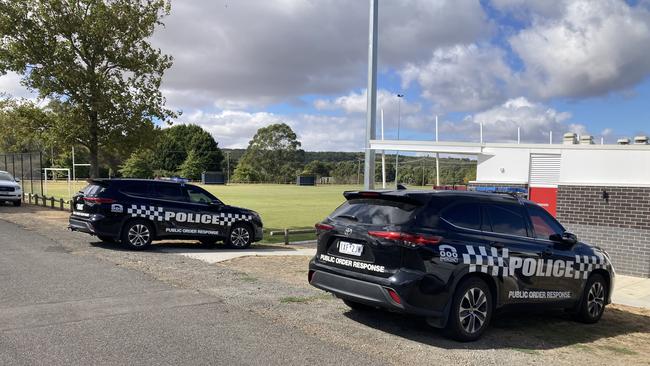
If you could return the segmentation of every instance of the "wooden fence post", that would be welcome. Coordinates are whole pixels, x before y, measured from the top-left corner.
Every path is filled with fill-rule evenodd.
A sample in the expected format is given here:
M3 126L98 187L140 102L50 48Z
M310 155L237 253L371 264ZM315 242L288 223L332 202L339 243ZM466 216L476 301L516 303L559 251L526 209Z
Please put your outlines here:
M60 208L60 210L64 210L64 201L61 197L59 200Z
M284 231L284 239L285 245L289 245L289 229L285 228Z

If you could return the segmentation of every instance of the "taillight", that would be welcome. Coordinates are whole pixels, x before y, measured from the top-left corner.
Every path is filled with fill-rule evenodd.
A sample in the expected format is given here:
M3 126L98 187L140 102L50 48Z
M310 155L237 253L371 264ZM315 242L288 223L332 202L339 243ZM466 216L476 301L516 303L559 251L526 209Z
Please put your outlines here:
M328 231L334 229L334 226L322 223L318 223L314 225L317 230L324 231Z
M418 245L437 245L444 239L439 236L427 236L407 233L388 231L369 231L368 234L374 237L396 241L404 244L413 246Z
M393 289L387 288L386 289L388 292L393 301L397 303L397 304L401 304L401 299L397 293L393 290Z
M87 202L98 204L107 203L113 203L116 201L115 200L110 198L90 197L84 197L83 200Z

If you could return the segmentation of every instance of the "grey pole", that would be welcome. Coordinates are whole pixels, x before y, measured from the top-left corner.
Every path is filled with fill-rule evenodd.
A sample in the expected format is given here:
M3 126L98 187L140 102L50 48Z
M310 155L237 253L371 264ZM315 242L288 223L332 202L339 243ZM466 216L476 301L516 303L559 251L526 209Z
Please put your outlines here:
M377 52L378 0L369 0L369 32L368 55L368 75L367 108L367 119L366 130L365 153L364 178L364 185L365 189L374 189L375 173L375 152L370 149L370 140L376 139L376 87L377 75L376 71L377 61Z
M401 98L405 96L402 94L397 94L398 102L398 113L397 134L397 140L399 141L400 137L400 133L401 111ZM395 182L396 188L399 182L398 179L399 154L399 149L396 153L395 174Z

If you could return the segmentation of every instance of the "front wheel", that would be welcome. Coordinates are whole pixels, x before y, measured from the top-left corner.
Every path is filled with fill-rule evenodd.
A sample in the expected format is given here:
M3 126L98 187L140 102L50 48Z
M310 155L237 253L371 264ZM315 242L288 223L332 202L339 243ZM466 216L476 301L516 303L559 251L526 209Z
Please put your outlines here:
M587 281L584 291L578 310L575 316L578 321L585 323L595 323L599 321L604 311L605 307L606 298L608 291L608 286L603 276L599 274L594 274Z
M493 311L492 295L488 286L482 279L476 278L469 278L461 283L457 288L454 295L448 321L445 330L446 335L451 338L464 342L477 340L484 333L490 322Z
M227 240L227 245L232 248L240 249L244 249L250 247L253 237L253 233L250 225L242 223L236 223L231 228L229 236Z
M20 201L13 201L13 205L16 207L17 207L21 206L22 202Z
M151 244L153 237L153 230L150 224L145 221L138 220L128 222L124 227L122 233L122 243L132 250L142 250L146 248Z

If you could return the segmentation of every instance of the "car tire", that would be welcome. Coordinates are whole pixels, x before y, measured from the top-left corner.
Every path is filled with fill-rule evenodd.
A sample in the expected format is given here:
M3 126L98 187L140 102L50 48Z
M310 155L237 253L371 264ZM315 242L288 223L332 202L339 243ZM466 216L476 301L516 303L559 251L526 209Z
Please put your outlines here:
M151 224L143 220L134 220L126 223L123 228L121 238L122 243L129 248L133 250L142 250L147 248L151 243L153 239L153 230Z
M375 310L375 308L371 306L357 302L351 300L343 299L343 302L350 308L355 311L363 312Z
M101 235L98 235L97 238L104 242L111 243L115 243L116 241L117 240L113 237Z
M575 319L581 322L589 324L598 322L602 316L605 309L607 295L609 291L607 282L601 274L592 274L589 278L585 286L583 295L578 306L578 310L575 314Z
M22 203L21 201L13 201L13 205L16 207L20 207Z
M453 339L464 342L474 341L481 337L489 325L493 314L493 309L492 294L489 287L482 279L475 277L471 277L461 282L458 286L454 294L448 320L444 331L446 336Z
M251 226L245 223L239 223L233 224L230 230L226 243L230 248L239 249L245 249L250 247L254 235Z

